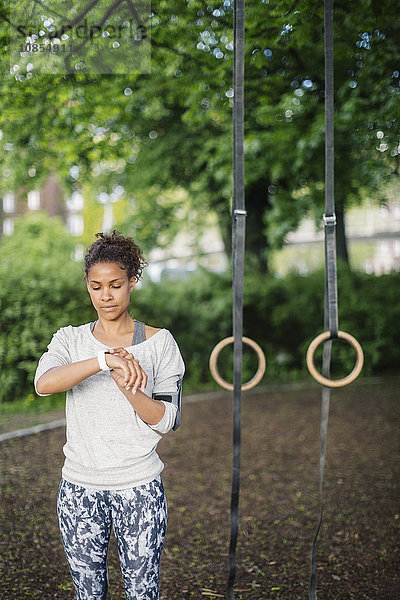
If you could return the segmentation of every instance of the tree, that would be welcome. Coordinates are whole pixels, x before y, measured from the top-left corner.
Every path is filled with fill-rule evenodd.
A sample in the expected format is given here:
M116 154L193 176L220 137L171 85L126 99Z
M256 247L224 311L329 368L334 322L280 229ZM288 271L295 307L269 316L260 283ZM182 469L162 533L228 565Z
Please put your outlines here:
M152 47L152 73L95 77L83 74L60 76L39 76L15 81L15 73L4 83L0 122L4 141L14 147L2 157L3 172L9 173L7 185L31 185L55 167L71 189L83 179L95 187L123 185L128 192L145 194L149 206L159 207L159 194L177 186L186 189L194 207L211 208L218 214L227 249L229 249L231 188L232 28L233 1L227 0L206 5L198 0L187 0L184 12L179 1L154 0L145 26L151 25ZM245 125L247 225L247 250L256 256L261 267L265 266L268 246L280 247L287 233L296 228L302 217L311 209L319 220L323 211L324 149L323 4L316 0L299 2L250 0L246 6L246 121ZM396 45L399 34L396 2L388 0L383 7L374 0L335 3L336 176L335 181L340 256L346 258L344 223L345 208L368 193L379 196L385 181L398 172L399 150L399 76ZM173 222L173 205L163 212L164 223ZM78 181L71 175L70 166L79 165L80 173Z
M32 393L33 378L38 359L50 341L53 333L60 327L68 323L76 325L92 320L93 312L85 284L81 265L73 261L74 242L66 232L62 222L56 218L49 218L45 214L28 214L16 221L14 236L2 238L0 246L0 322L0 400L22 399L25 394Z

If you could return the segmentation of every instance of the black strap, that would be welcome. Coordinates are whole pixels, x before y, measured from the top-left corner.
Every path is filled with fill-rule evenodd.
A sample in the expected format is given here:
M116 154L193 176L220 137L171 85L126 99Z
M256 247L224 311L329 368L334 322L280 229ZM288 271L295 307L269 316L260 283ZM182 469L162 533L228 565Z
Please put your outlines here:
M338 324L337 295L336 238L336 222L334 192L334 75L333 52L333 0L325 0L324 20L325 24L325 212L324 216L325 236L325 330L330 330L332 338L337 338Z
M244 148L243 144L244 130L244 32L245 4L244 0L235 0L234 7L234 58L233 81L234 95L233 118L233 202L232 225L233 275L233 309L234 361L233 424L233 455L230 530L229 563L229 574L227 588L227 600L234 600L234 585L236 573L236 550L238 534L239 511L240 475L241 445L241 396L242 374L242 341L243 319L243 282L245 239L245 223L246 215L244 195Z
M333 58L333 13L332 0L325 0L324 11L325 39L325 212L324 216L325 236L325 279L324 326L326 331L330 331L331 339L324 343L322 373L325 378L330 378L331 350L332 340L338 336L337 268L336 261L336 223L334 193L334 81ZM317 541L323 518L323 478L326 453L328 424L330 400L330 387L322 386L320 437L319 488L319 519L312 545L309 593L309 600L317 600L316 585L316 559Z

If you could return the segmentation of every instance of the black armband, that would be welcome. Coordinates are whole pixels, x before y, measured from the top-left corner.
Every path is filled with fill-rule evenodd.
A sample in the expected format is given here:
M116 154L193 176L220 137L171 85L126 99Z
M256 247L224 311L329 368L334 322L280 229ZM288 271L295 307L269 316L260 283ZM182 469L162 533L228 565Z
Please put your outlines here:
M157 393L153 394L152 398L161 401L169 402L177 407L177 411L175 421L172 429L175 430L180 426L181 414L181 407L182 385L182 378L177 383L177 392L171 393L170 392L166 393Z

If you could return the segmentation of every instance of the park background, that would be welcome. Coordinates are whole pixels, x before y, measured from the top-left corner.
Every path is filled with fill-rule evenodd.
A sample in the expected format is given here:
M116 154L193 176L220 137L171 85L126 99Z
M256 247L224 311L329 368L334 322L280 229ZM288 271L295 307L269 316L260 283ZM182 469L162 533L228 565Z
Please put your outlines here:
M115 229L133 237L144 249L150 266L133 295L132 315L150 324L170 329L179 343L187 367L184 394L217 390L209 374L208 357L216 342L231 334L232 71L232 1L213 2L153 0L146 24L151 30L151 72L128 71L123 60L115 62L115 74L38 72L32 64L11 56L10 31L23 14L4 2L1 9L0 184L0 423L16 423L63 407L64 394L38 399L31 385L37 362L58 327L76 325L95 319L84 282L81 261L96 232ZM396 452L396 404L400 353L400 181L400 76L398 7L394 1L358 0L334 5L335 81L335 193L337 220L339 326L360 340L366 357L359 388L343 395L343 407L334 407L331 465L339 464L349 447L359 459L348 464L348 478L328 474L328 522L340 500L335 483L353 478L359 486L352 518L369 526L375 531L358 560L372 566L377 554L389 586L371 585L377 574L373 567L358 578L360 566L353 564L358 587L342 578L342 591L326 586L327 599L356 597L394 599L396 546L392 526L384 518L394 511ZM310 383L304 355L312 338L323 330L323 252L321 220L324 209L324 76L322 3L316 0L291 1L249 0L246 4L245 80L245 187L247 219L244 295L244 334L258 341L268 358L264 386ZM62 432L56 438L31 436L23 446L12 440L3 455L6 476L2 518L13 544L3 560L14 575L4 583L7 599L21 598L22 582L29 598L71 597L68 577L60 588L58 571L53 577L58 595L51 595L29 553L32 546L44 562L49 550L38 529L50 518L47 512L32 522L24 543L27 510L37 504L38 495L10 516L7 511L31 484L41 498L58 477L52 460L42 461L44 439L46 452L60 452ZM307 428L319 419L315 393L295 398L279 393L279 408L269 400L261 422L272 446L283 464L270 466L271 481L260 465L257 481L245 470L247 490L257 485L259 517L266 510L262 532L277 528L260 499L273 481L286 481L287 487L271 493L270 500L290 512L289 499L303 507L304 537L295 552L303 556L315 524L307 501L315 501L315 472L311 468L305 487L297 487L299 475L291 462L298 453L299 471L318 447L288 449L282 436L293 430L293 440L308 439ZM221 587L223 567L201 553L201 540L189 537L198 527L185 513L175 527L167 552L169 599L202 597ZM198 419L209 422L206 407L187 406L187 425L194 429L177 433L177 445L166 441L166 457L182 471L177 449L202 454L203 475L212 451L219 457L229 433L229 404L225 397L214 410L213 439L198 429ZM292 579L297 567L289 560L279 567L280 592L273 579L259 589L264 572L257 558L256 523L248 513L243 544L249 554L241 562L248 598L293 597L303 591ZM220 549L218 520L229 485L229 463L222 457L213 478L220 476L223 486L210 515L203 505L197 508L215 530L214 544ZM255 398L252 411L248 400L249 461L259 464L257 416L262 400ZM334 344L333 375L339 378L350 371L354 362L353 351L339 341ZM357 429L346 432L346 442L339 437L349 416L372 441L358 456ZM213 492L192 463L186 483L200 494ZM191 501L170 476L171 499L182 512ZM347 509L342 507L340 532L346 530L347 559L353 552ZM250 378L256 367L254 355L244 349L244 379ZM185 538L193 543L194 561L190 570L182 555ZM231 359L228 348L220 358L221 374L231 378ZM379 483L361 474L379 469L388 477ZM336 552L324 567L336 565L332 586L341 576ZM13 572L14 550L24 557ZM58 540L51 546L62 564ZM96 11L104 11L105 2L97 2ZM42 28L52 30L47 15ZM53 523L49 539L57 540ZM285 544L294 551L288 534Z
M151 71L118 74L46 73L7 52L7 27L2 26L3 68L0 127L1 135L1 275L0 394L2 402L33 401L32 379L37 360L57 329L67 323L77 325L94 318L83 282L80 262L96 231L116 229L135 238L149 258L148 274L134 296L132 305L136 318L173 330L187 363L186 390L192 391L212 387L207 359L216 341L231 334L231 311L232 79L232 1L214 5L192 2L154 2L147 21L151 31ZM322 329L323 259L321 223L324 194L324 127L323 28L320 3L309 1L299 10L295 3L252 1L246 7L245 159L247 219L244 300L244 334L255 338L267 354L269 379L306 378L304 354L311 339ZM362 1L348 6L335 5L335 184L339 270L339 325L360 340L365 350L364 376L395 372L399 362L400 304L398 300L400 256L399 111L400 78L395 3ZM350 350L338 343L335 354L338 374L348 371L353 359ZM24 17L20 12L3 8L5 24ZM245 352L244 378L254 369L253 358ZM42 16L43 30L53 31L52 20ZM221 358L229 369L229 350ZM121 61L115 60L115 72L121 71Z
M132 309L136 317L154 325L172 329L181 347L187 367L185 389L191 391L212 387L207 359L216 341L231 334L231 317L232 75L232 1L205 5L201 2L164 2L154 2L146 23L151 31L151 72L130 71L115 58L115 74L79 73L45 73L44 68L13 52L8 34L24 16L15 6L9 12L3 7L2 44L1 146L0 337L0 401L33 400L32 379L37 361L55 331L67 323L75 325L94 319L79 263L97 231L116 229L137 239L149 259L148 273L133 298ZM324 198L324 88L323 23L320 2L306 1L300 10L296 3L252 1L246 5L245 90L245 162L247 218L244 300L244 334L255 338L267 354L269 379L306 379L304 353L311 339L322 330L323 258L321 222ZM400 356L400 304L398 300L400 257L399 115L400 71L394 3L362 1L346 6L335 4L335 169L340 327L360 339L365 351L364 377L396 372ZM350 349L338 343L335 358L338 376L348 371L353 359ZM245 352L244 378L254 369L253 358ZM52 20L41 15L43 32L55 30ZM221 356L221 369L229 369L229 350ZM97 18L105 7L97 3Z

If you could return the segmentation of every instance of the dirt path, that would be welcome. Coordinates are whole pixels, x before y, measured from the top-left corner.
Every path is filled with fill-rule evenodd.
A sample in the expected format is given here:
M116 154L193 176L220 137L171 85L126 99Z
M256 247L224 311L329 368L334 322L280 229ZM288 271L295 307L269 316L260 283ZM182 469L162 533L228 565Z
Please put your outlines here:
M400 596L399 567L399 439L400 409L398 385L382 383L333 392L328 437L328 448L324 487L325 511L318 551L318 599L323 600L397 600ZM317 518L320 392L316 390L252 395L244 398L242 476L236 600L265 599L294 600L308 598L309 555ZM229 393L218 398L185 405L182 428L162 439L158 450L166 465L163 476L169 505L169 522L161 573L161 600L225 598L227 564L231 462L231 398ZM0 443L0 572L0 600L74 600L74 595L59 535L55 504L63 456L64 430L60 429ZM110 588L109 600L125 599L113 537L109 554Z

